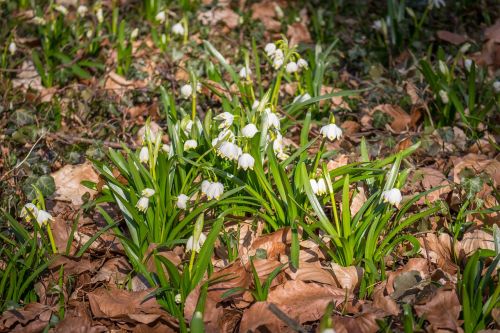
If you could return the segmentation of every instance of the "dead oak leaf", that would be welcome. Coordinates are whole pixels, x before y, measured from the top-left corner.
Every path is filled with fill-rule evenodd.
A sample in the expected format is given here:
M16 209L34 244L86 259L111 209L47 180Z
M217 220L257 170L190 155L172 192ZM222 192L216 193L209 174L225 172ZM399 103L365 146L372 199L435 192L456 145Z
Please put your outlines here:
M454 45L460 45L464 43L468 40L467 37L459 34L444 30L440 30L436 32L437 37L441 40L445 41Z
M453 332L463 332L459 318L461 310L461 306L455 290L453 289L440 288L427 304L419 305L415 305L414 308L419 317L424 317L431 325L434 332L441 330Z
M252 13L251 20L260 20L263 24L266 30L272 32L279 32L281 29L281 22L275 18L277 18L276 8L280 6L274 1L264 1L252 4L251 9Z
M473 230L475 231L465 233L461 241L455 244L455 251L457 255L460 259L467 257L471 255L475 252L480 249L488 249L494 251L495 247L493 236L487 232L483 230Z
M294 46L299 44L300 43L312 43L312 39L308 29L307 30L307 26L303 23L301 22L297 22L287 27L287 32L286 34L289 39L289 42L290 46Z
M400 106L396 105L386 104L382 104L377 106L372 110L372 114L377 111L379 111L390 116L392 120L390 124L388 124L390 130L396 133L400 133L408 129L409 125L411 121L411 116L403 110Z
M352 291L358 286L361 281L362 277L364 273L362 268L354 266L343 267L333 262L331 264L333 272L334 277L339 287L347 290Z
M214 26L220 22L226 25L230 29L236 28L239 24L240 16L231 9L227 7L222 8L214 8L208 11L204 12L200 12L198 15L198 19L203 25L207 25Z
M77 165L67 165L50 175L54 178L56 189L55 195L55 200L68 201L75 205L79 205L83 204L82 195L89 191L93 195L95 192L82 185L81 182L85 180L92 181L97 183L99 179L98 175L94 170L92 166L89 162Z
M53 311L52 307L38 303L31 303L20 309L7 310L0 317L0 331L5 332L11 331L24 332L41 332L48 324Z
M351 317L347 316L341 316L335 315L333 320L335 332L340 333L348 333L352 332L367 333L374 333L379 331L379 327L376 321L378 319L380 319L386 316L385 312L377 309L371 309L362 313Z

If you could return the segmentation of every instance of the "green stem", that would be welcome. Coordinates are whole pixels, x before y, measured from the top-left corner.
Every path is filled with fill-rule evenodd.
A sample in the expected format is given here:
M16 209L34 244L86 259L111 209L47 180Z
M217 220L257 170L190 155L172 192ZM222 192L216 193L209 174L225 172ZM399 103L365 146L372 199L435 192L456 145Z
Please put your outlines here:
M57 247L56 247L52 232L49 223L47 223L47 231L48 235L51 245L53 253L56 254L57 252Z

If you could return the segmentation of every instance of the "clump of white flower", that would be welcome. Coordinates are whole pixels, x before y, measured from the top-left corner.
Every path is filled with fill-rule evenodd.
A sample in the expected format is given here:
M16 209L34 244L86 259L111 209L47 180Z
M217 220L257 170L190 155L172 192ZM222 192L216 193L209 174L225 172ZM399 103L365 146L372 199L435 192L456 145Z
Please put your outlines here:
M205 180L204 180L201 185L201 189L202 193L206 195L208 200L217 199L221 197L224 192L224 185L219 182L212 182Z
M272 112L270 108L266 108L264 111L264 123L269 127L273 127L277 129L281 128L280 127L280 120L276 113Z
M226 159L235 161L239 159L238 158L242 153L242 149L239 147L234 143L227 141L223 141L217 150L217 154L223 158Z
M148 147L145 146L141 148L139 155L139 161L142 163L148 163L149 159L149 152Z
M441 99L444 104L448 104L449 102L449 98L447 92L443 90L440 90L439 93L439 95Z
M186 251L190 251L199 252L202 246L206 240L206 236L204 233L200 233L200 234L197 241L195 243L194 237L193 235L189 237L189 238L186 244Z
M320 180L310 179L310 184L314 194L318 195L322 195L326 194L327 190L326 183L324 179L322 178L318 179Z
M181 96L186 99L188 99L192 94L193 90L191 84L186 84L182 86L180 90Z
M277 49L274 53L272 58L273 60L273 67L276 69L278 69L283 65L284 61L284 55L282 50L281 49Z
M324 138L328 138L330 141L334 141L336 139L340 139L342 135L342 130L340 127L333 123L326 125L321 128L320 133Z
M83 17L88 13L88 7L83 5L81 5L77 8L77 12L78 16Z
M142 190L141 195L148 198L154 195L155 194L155 190L150 188L146 188Z
M447 6L446 5L446 4L445 0L429 0L429 5L433 7L439 8Z
M384 200L384 201L396 206L398 206L402 199L402 195L399 189L395 188L382 192L382 196Z
M149 204L149 198L153 196L155 193L155 191L153 189L147 188L143 190L142 190L141 194L142 196L141 197L136 204L136 208L140 211L145 213L148 208Z
M464 66L469 73L472 67L473 61L472 59L471 59L465 59L464 64Z
M244 170L251 169L252 171L255 163L255 162L254 158L249 154L247 153L245 153L241 155L238 160L238 168L240 168Z
M184 194L180 194L177 198L176 206L180 209L186 209L187 207L187 203L189 199L189 197L188 196Z
M220 125L219 124L219 129L228 128L233 124L234 119L234 115L229 112L224 112L213 118L218 121L222 121Z
M166 19L166 15L165 11L161 11L155 16L155 20L159 22L160 23L164 23Z
M184 144L184 150L186 151L194 149L198 148L197 147L197 141L193 139L188 139L190 140L186 140Z
M184 27L181 22L174 24L171 29L171 30L174 35L183 36L185 32Z
M290 73L294 73L298 71L298 66L296 62L291 61L291 62L288 63L285 68L286 72L292 74Z
M218 137L213 139L212 142L212 146L216 146L219 142L228 141L233 142L235 137L234 133L229 129L223 129L218 135Z
M285 148L282 135L279 133L277 133L276 137L273 141L273 150L279 160L284 160L288 158L290 156L284 152L284 148Z
M257 109L260 103L260 101L258 100L254 100L253 104L252 105L252 110L253 110Z
M171 149L171 146L167 144L163 144L162 147L162 151L164 151L166 153L170 153Z
M251 123L249 124L248 124L242 128L242 135L247 138L253 138L258 131L257 127L253 124Z
M42 17L36 16L30 21L34 24L40 26L42 26L46 24L46 20Z
M498 81L496 81L493 83L493 87L496 93L500 93L500 81L496 80Z

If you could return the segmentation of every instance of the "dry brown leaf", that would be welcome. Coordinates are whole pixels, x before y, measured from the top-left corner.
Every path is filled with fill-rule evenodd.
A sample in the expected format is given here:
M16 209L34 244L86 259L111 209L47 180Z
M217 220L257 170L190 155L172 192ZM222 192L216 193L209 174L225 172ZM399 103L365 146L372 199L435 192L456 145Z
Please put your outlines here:
M358 187L356 192L355 194L352 198L350 209L351 216L353 216L360 210L363 205L367 200L366 194L364 188L362 187Z
M97 183L99 179L98 175L94 170L91 163L87 162L77 165L66 165L62 168L51 174L55 181L56 191L54 194L55 200L66 201L70 202L75 205L79 205L83 204L82 195L88 192L93 195L95 191L89 189L81 184L82 181L87 180Z
M343 96L335 96L330 99L333 108L337 109L338 108L349 110L351 110L347 102L345 101ZM336 88L334 88L330 86L321 86L320 91L320 95L325 95L333 93L337 93L342 91L342 89ZM320 106L322 106L329 100L321 100L319 103Z
M54 329L54 333L95 333L106 332L109 330L105 327L100 325L92 326L92 321L87 318L85 318L74 316L70 316L66 314L63 320L57 324L57 325Z
M128 262L125 257L115 257L107 260L97 273L97 274L92 277L91 283L101 282L105 282L110 284L114 286L123 285L126 280L129 273L131 272L132 268Z
M494 182L494 186L496 187L500 186L500 162L494 159L488 159L485 155L467 154L466 156L460 157L454 156L450 158L454 166L453 173L453 179L455 183L460 183L461 179L460 175L461 171L467 168L473 170L476 174L485 173L489 175Z
M108 76L104 80L104 89L110 92L112 92L118 97L123 97L128 90L141 89L147 87L148 81L146 80L128 80L114 72L109 72Z
M479 65L487 66L491 66L495 69L500 67L500 20L497 20L495 24L485 30L484 34L486 41L483 45L482 51L474 57L476 61Z
M442 40L450 43L456 45L460 45L466 42L468 39L467 37L459 34L444 30L438 30L436 33L437 37Z
M36 70L34 65L32 61L27 60L22 63L21 67L21 71L19 71L16 78L12 80L13 88L20 88L24 91L31 89L38 91L43 91L42 81L40 76Z
M372 114L376 111L382 112L392 117L392 121L389 125L389 128L396 133L400 133L408 129L409 125L411 121L411 116L403 110L400 106L396 105L386 104L382 104L377 106L372 110Z
M391 271L387 272L388 280L387 278L386 289L387 294L391 295L395 292L394 283L396 278L402 274L414 271L419 273L421 279L426 279L430 276L429 273L428 260L421 258L410 258L404 266L399 268L395 271Z
M400 313L400 308L397 304L395 300L388 295L385 294L387 281L383 281L383 282L375 287L373 294L373 306L384 311L389 314L396 316Z
M423 236L418 237L419 242L421 246L420 250L420 254L434 263L440 268L446 272L452 275L456 273L458 268L456 264L452 261L453 255L453 241L449 234L443 233L438 236L433 233L428 233Z
M421 168L415 171L413 175L413 181L418 181L421 186L423 191L426 191L436 187L445 186L428 194L424 197L419 200L417 204L423 204L427 201L432 203L433 202L444 199L446 195L452 190L447 179L442 172L434 168L427 167L425 168Z
M54 272L56 279L58 276L60 267L63 266L65 270L63 271L65 276L72 276L81 274L85 272L91 272L96 270L98 262L85 258L73 258L61 255L54 260L49 267L52 272Z
M255 255L256 249L261 249L266 251L268 259L279 259L279 255L285 255L287 246L291 243L291 233L289 228L284 228L270 234L265 235L256 239L251 246L250 250L248 254L251 256Z
M286 326L283 322L274 315L268 308L269 303L275 304L281 311L294 320L301 324L305 322L314 321L320 319L329 303L333 302L338 306L346 300L346 295L344 290L326 285L321 285L314 283L307 283L300 281L289 281L284 284L277 287L269 293L267 302L260 302L256 303L243 313L239 330L241 332L255 331L258 327L265 327L268 331L275 332L282 332ZM350 295L348 299L353 298Z
M495 250L495 246L493 238L493 235L490 234L483 230L473 230L475 231L465 233L461 241L455 244L455 251L459 259L461 259L469 256L479 249L484 249Z
M256 3L252 4L251 8L252 12L252 17L251 15L252 20L260 20L263 24L267 31L274 32L279 32L281 29L281 22L275 18L277 17L276 9L279 5L274 1L263 1Z
M463 332L461 325L461 321L458 320L461 312L461 306L455 290L451 289L440 288L432 298L430 301L422 305L415 305L414 308L419 317L424 317L430 324L434 332L441 330L452 332Z
M294 46L299 44L300 43L312 43L312 39L306 25L302 22L296 22L295 24L289 25L287 31L286 35L289 39L289 42L290 46Z
M366 333L374 333L379 331L379 327L376 320L382 318L386 315L382 310L372 309L352 317L342 316L337 315L333 317L334 328L336 333L349 333L353 332Z
M286 270L286 274L293 280L296 280L313 282L317 282L334 286L338 285L333 277L332 272L328 270L323 268L318 262L313 263L305 262L299 262L299 268L293 271L289 266Z
M333 274L337 283L338 287L352 291L358 286L361 281L363 275L363 271L361 267L352 266L344 267L332 262L331 265L333 270Z
M239 23L240 16L231 9L227 7L222 8L214 8L208 11L204 12L200 12L198 15L198 20L204 25L209 25L214 26L220 22L226 25L229 29L233 29L237 27Z
M348 136L352 136L353 134L357 134L360 130L361 129L361 125L358 122L350 120L346 120L340 125L341 127L344 131L344 135Z
M38 303L30 303L21 309L9 310L5 311L0 318L0 331L5 332L11 331L33 333L42 331L48 324L53 311L52 307Z
M346 165L349 163L349 159L348 155L342 154L339 155L334 158L336 159L330 160L328 161L327 166L327 170L330 171L334 170L335 169Z

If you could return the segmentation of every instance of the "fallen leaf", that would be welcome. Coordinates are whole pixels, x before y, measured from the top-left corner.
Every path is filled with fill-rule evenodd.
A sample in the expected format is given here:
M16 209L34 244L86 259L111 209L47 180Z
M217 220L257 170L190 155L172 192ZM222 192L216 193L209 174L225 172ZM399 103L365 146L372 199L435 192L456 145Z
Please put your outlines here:
M436 33L437 37L442 40L450 43L454 45L460 45L466 42L468 39L467 37L459 34L444 30L438 30Z
M494 186L496 187L500 186L500 162L494 159L488 159L485 155L467 154L466 156L460 157L454 156L450 158L454 166L453 173L453 178L454 182L458 184L461 183L461 177L460 175L461 171L467 168L473 170L475 174L485 173L491 177L494 182Z
M123 285L126 281L128 274L131 272L132 268L128 262L125 257L116 257L108 260L103 265L99 270L92 278L91 283L104 282L108 283L114 286Z
M91 163L87 162L77 165L67 165L50 175L54 178L54 180L56 187L56 191L54 194L55 200L68 201L75 205L83 205L82 195L88 192L93 196L96 192L82 185L81 182L85 180L91 181L97 183L99 179L98 175L94 170Z
M275 18L277 17L276 8L280 6L274 1L263 1L252 4L251 9L252 13L251 20L260 20L263 24L266 30L272 32L279 32L281 29L281 22Z
M297 280L309 282L316 282L326 284L333 286L337 286L336 280L334 278L331 271L323 268L318 262L313 263L303 262L299 262L299 268L295 270L288 268L286 270L286 274L293 280Z
M214 26L220 22L226 25L230 29L236 28L239 24L240 16L231 9L227 7L222 8L214 8L208 11L204 12L200 12L198 15L198 20L204 25L209 25Z
M251 256L255 255L257 249L264 250L266 251L268 259L279 259L279 256L285 254L287 246L291 243L291 233L289 228L284 228L270 234L265 235L256 239L252 244L250 250L248 254Z
M333 274L335 278L339 287L347 290L352 291L358 286L361 281L363 274L363 269L359 267L353 266L344 267L337 264L331 261L331 266L333 270Z
M373 309L351 317L335 315L333 318L334 330L338 333L349 333L353 332L366 333L374 333L379 331L379 327L376 320L385 317L385 314L382 310Z
M455 244L455 251L458 258L462 259L471 255L479 249L488 249L494 251L495 247L493 236L487 232L483 230L478 229L471 232L466 232L463 237L461 241Z
M372 114L376 111L383 112L393 118L389 126L391 130L397 133L400 133L408 129L409 125L411 121L411 116L403 110L400 106L396 105L386 104L382 104L377 106L372 110Z
M25 60L21 65L21 69L18 73L16 78L12 80L13 88L20 88L24 91L31 89L38 91L43 91L42 81L40 76L36 70L33 62L29 60Z
M394 299L390 296L386 294L386 287L387 281L383 281L383 282L375 287L373 294L373 306L382 310L391 315L396 316L400 313L400 308Z
M461 310L461 306L455 290L453 289L440 288L431 300L425 304L421 305L415 305L414 308L418 316L424 318L428 321L435 332L440 330L454 332L463 332L459 318Z
M296 22L295 24L289 25L287 31L286 35L289 39L289 42L290 46L294 46L299 44L300 43L312 43L312 39L308 29L306 25L302 22Z
M42 331L48 324L53 311L52 307L38 303L31 303L20 309L6 310L0 318L0 331L5 332L11 331L33 333Z
M418 237L419 242L421 246L420 250L420 254L434 263L440 268L446 272L453 275L457 272L458 268L456 264L452 261L453 255L453 241L451 237L447 233L442 233L438 236L433 233L426 233L425 235Z

